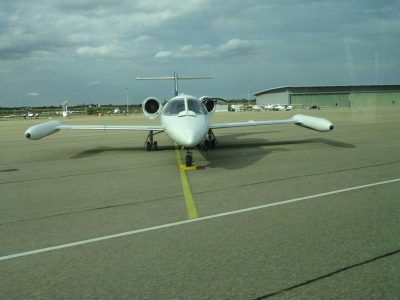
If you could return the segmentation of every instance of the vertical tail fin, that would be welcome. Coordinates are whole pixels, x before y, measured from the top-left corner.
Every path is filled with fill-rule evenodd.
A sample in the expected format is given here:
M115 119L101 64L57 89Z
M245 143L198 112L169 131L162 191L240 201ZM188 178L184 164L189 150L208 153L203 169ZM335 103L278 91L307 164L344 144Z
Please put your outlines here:
M174 84L175 88L174 93L175 96L178 96L179 93L178 88L178 76L176 72L174 72Z
M179 77L177 73L175 72L173 77L136 77L136 80L174 80L174 94L176 97L179 93L178 86L178 81L181 80L187 80L206 79L212 79L215 77L211 76L193 77Z

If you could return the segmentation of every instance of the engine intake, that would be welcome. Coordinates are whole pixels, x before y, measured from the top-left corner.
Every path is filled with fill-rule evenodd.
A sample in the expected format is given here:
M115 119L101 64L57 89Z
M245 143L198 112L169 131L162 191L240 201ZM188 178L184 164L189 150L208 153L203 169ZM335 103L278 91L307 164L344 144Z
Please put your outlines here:
M216 107L216 100L213 98L208 96L204 96L199 99L203 104L204 104L206 108L208 113L214 112L214 111Z
M153 97L147 97L142 104L142 109L145 117L149 119L154 119L158 117L162 110L162 105L160 101L157 98Z

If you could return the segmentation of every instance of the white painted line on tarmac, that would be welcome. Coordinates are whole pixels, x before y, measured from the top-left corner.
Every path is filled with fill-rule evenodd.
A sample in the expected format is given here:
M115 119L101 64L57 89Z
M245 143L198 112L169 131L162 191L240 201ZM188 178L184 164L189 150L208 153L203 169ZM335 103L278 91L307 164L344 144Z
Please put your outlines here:
M28 251L13 254L0 257L0 261L47 252L57 250L68 248L101 241L112 239L125 236L163 229L196 222L243 213L271 207L283 205L306 200L318 198L341 193L358 190L381 185L399 182L400 178L396 178L396 179L372 183L328 192L307 196L292 199L278 202L261 205L243 209L222 213L207 216L194 219L185 220L166 224L139 229L106 236L99 237L65 244L44 248Z

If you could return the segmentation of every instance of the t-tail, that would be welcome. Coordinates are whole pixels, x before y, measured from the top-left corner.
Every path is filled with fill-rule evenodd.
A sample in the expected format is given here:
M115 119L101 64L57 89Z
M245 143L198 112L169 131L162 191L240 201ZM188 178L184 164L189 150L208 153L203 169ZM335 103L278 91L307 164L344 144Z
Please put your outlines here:
M177 73L176 72L172 75L174 76L164 77L136 77L137 80L174 80L174 95L177 96L179 95L178 82L180 80L186 80L205 79L212 79L215 77L211 76L191 77L179 77Z

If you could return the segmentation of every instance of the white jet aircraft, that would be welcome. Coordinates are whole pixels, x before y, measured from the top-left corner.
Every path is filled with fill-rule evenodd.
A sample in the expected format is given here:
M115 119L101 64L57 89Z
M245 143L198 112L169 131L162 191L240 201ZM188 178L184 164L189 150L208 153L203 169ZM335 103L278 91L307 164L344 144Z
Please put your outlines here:
M184 94L178 94L178 80L187 79L207 79L211 77L179 77L175 72L173 77L136 78L139 80L174 80L175 84L175 96L166 103L164 107L160 101L154 97L147 97L142 104L142 108L145 118L153 119L160 117L162 125L146 126L128 125L122 126L116 125L66 125L57 120L50 121L30 127L25 131L25 137L32 140L36 140L61 130L121 130L148 131L148 135L145 143L148 151L157 150L157 143L154 139L154 135L164 132L178 145L182 146L186 151L185 162L186 166L192 166L192 156L190 149L194 147L199 147L204 150L208 150L209 147L214 148L217 142L214 135L213 130L218 129L236 127L287 124L295 124L304 127L323 132L332 130L335 126L328 120L321 118L299 114L295 115L291 118L282 120L238 122L214 124L210 124L210 118L215 109L216 103L224 100L216 98L205 96L198 98Z
M70 111L68 111L68 101L65 101L61 104L63 108L63 111L61 113L57 112L57 114L61 114L62 116L62 117L66 118L70 115L71 115L72 112Z

